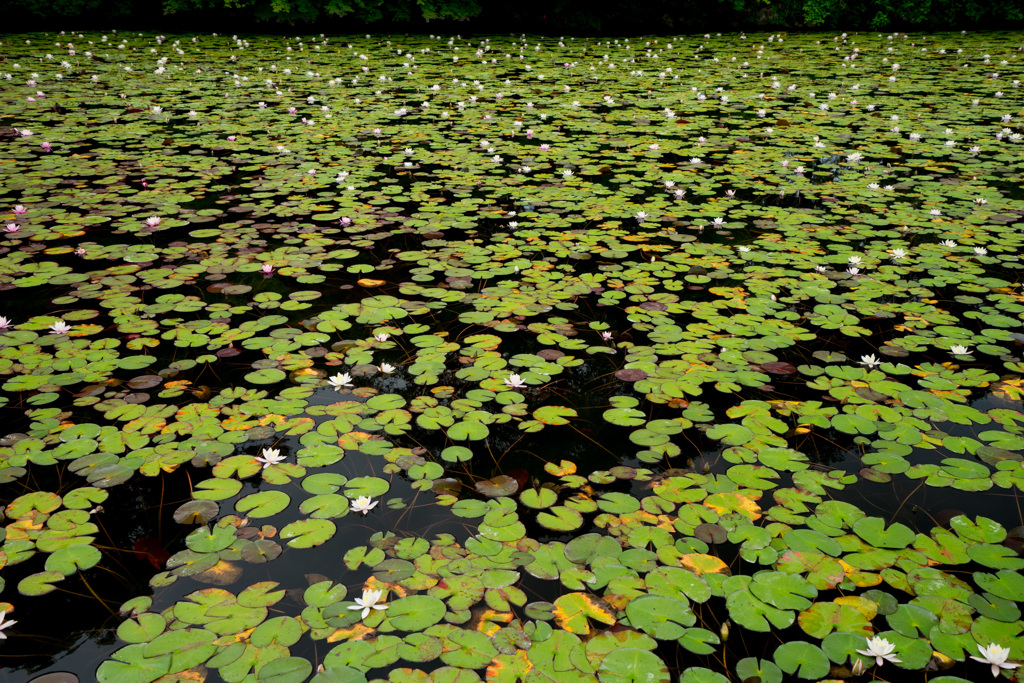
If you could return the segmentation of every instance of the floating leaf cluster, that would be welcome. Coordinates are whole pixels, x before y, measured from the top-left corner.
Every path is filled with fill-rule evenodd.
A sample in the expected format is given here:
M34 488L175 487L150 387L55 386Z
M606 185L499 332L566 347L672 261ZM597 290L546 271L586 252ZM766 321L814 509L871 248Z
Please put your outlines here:
M80 586L106 606L90 582L124 564L125 546L152 570L150 594L120 601L115 644L86 676L102 681L555 681L910 680L956 683L1014 672L1022 658L1024 430L1021 161L1019 35L730 35L613 39L153 35L149 34L19 34L0 47L0 213L0 405L8 419L0 449L3 514L0 609L26 629L26 612ZM177 529L165 538L106 528L106 518L136 514L158 529L166 506ZM184 498L142 502L123 492L150 482L186 484Z

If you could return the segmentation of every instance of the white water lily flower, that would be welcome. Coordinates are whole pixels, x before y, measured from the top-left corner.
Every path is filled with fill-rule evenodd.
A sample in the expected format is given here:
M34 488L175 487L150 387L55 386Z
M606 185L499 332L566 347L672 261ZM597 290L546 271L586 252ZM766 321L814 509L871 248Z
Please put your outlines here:
M145 224L150 227L155 227L161 224L161 218L157 216L151 216L145 220Z
M562 175L566 178L572 177L574 174L572 170L570 169L565 169L562 171Z
M901 663L901 661L891 654L895 647L892 643L885 639L880 637L867 638L867 650L857 650L858 653L869 657L875 657L877 666L881 666L885 660L895 663Z
M874 356L874 354L869 354L861 357L861 361L858 363L869 367L873 367L881 364L881 361Z
M62 320L57 320L56 322L50 325L50 333L55 334L66 334L73 328Z
M361 512L364 516L377 505L379 501L374 501L368 496L360 496L351 504L350 510L352 513Z
M973 251L976 255L981 256L987 255L988 252L986 248L982 247L974 247Z
M903 259L907 258L908 254L904 249L900 248L894 248L892 251L892 260L894 261Z
M699 164L702 162L702 158L698 157L692 157L690 160L690 164Z
M948 239L940 242L939 244L946 247L953 248L957 247L959 245L954 240Z
M1014 669L1021 665L1014 663L1006 662L1010 652L1009 648L1002 647L994 643L990 643L986 648L978 644L978 648L983 657L972 656L970 658L982 663L990 664L993 677L998 677L1001 669ZM0 621L4 615L0 614Z
M863 159L863 155L858 152L854 152L847 156L847 161L853 163L857 162Z
M379 367L381 372L387 374L395 372L396 367L387 363L382 363Z
M846 269L848 270L846 271L853 275L855 275L859 274L860 270L859 268L852 266Z
M385 342L389 338L389 334L385 333L378 333L380 334L375 334L374 337L378 342Z
M954 345L950 347L950 352L954 355L968 355L970 352L970 348L966 346L962 345Z
M635 215L636 219L641 222L647 219L648 218L648 214L646 212L642 211L638 211Z
M272 465L279 464L285 460L285 456L281 455L279 449L265 448L262 451L262 457L256 457L255 460L263 464L263 469L264 469Z
M371 610L384 610L388 606L376 604L382 599L383 591L377 590L364 589L362 597L355 599L356 605L347 607L351 610L362 610L360 618L364 619L370 614Z
M0 611L0 639L6 639L7 635L2 631L5 629L18 623L16 620L5 620L6 615L6 611Z
M328 379L328 382L333 388L338 389L345 387L352 386L352 377L347 373L338 373L338 374Z
M503 381L505 385L511 388L525 388L526 386L525 382L521 379L520 375L516 374L512 374Z
M863 259L859 256L854 255L848 258L848 262L852 265L857 265L861 263Z

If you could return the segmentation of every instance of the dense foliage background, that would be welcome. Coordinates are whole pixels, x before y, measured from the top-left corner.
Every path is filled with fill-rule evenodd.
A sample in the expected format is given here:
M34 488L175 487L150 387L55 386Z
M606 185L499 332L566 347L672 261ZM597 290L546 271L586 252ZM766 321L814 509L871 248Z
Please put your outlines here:
M150 28L157 24L161 30L192 29L200 21L204 27L245 28L258 26L265 31L268 24L315 26L321 30L356 30L364 28L414 30L504 31L612 33L646 32L665 33L763 27L847 29L919 29L1008 28L1024 26L1024 5L1018 0L646 0L624 3L595 3L590 0L521 0L512 4L499 0L160 0L0 0L0 8L7 17L75 20L74 28L119 25ZM8 27L24 29L23 24Z

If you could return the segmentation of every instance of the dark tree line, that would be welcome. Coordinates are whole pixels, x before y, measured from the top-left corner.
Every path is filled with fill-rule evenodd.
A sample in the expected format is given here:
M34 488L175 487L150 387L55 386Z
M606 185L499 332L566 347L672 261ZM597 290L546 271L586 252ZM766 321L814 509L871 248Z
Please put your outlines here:
M0 9L11 20L7 30L15 30L14 21L31 31L31 19L75 19L74 28L138 27L164 31L227 28L238 30L273 30L275 25L343 32L355 31L508 32L607 34L650 33L681 33L739 29L932 30L976 28L1010 29L1024 27L1024 3L1020 0L637 0L606 4L592 0L313 0L79 0L0 0Z

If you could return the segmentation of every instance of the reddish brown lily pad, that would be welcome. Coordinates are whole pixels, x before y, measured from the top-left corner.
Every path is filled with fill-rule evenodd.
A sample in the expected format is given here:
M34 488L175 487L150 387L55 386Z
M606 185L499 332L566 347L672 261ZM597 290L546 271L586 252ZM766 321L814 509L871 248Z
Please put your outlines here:
M791 363L780 361L761 363L761 368L770 374L783 375L794 374L797 372L797 368Z
M633 368L623 368L614 373L615 377L626 382L634 382L647 378L648 374L641 370Z
M475 487L480 494L490 497L499 497L512 495L518 491L519 487L517 480L512 477L505 475L499 475L489 480L476 482Z
M142 375L131 379L127 383L128 386L133 389L148 389L159 385L163 382L163 378L158 375Z

